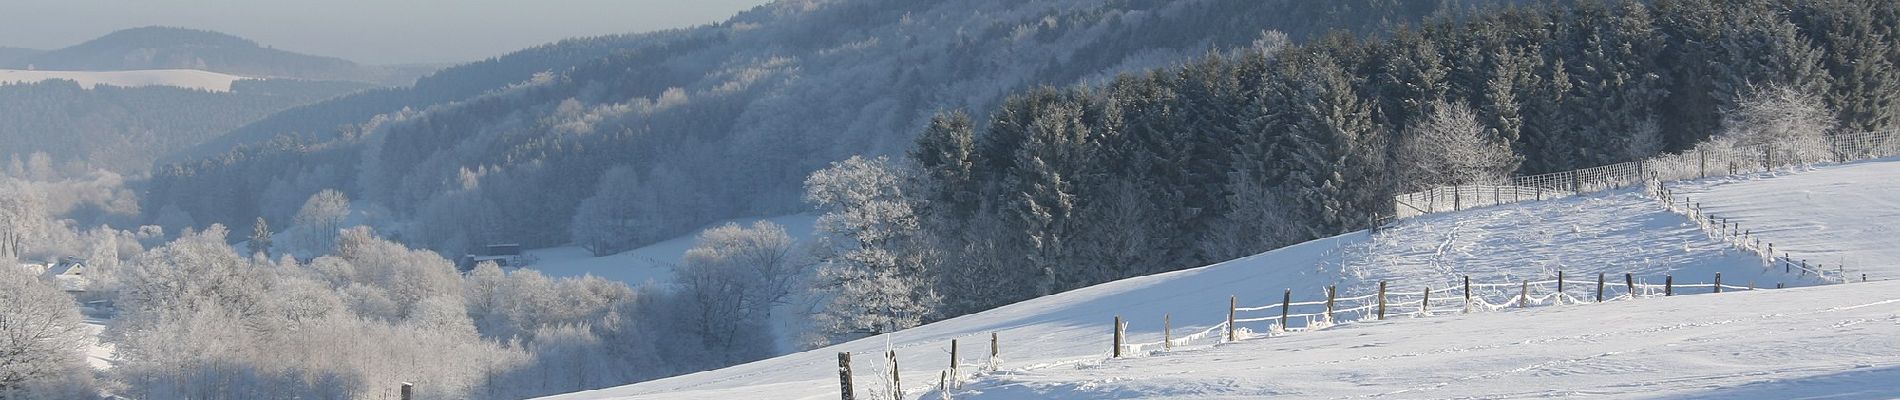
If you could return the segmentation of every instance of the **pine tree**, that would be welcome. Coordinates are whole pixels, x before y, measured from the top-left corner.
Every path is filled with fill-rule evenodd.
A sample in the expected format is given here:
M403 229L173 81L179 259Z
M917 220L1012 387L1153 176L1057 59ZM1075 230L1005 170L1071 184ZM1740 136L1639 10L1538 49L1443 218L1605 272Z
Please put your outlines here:
M253 230L248 240L247 247L251 254L262 254L265 258L269 258L273 235L267 222L263 217L258 217L253 226Z

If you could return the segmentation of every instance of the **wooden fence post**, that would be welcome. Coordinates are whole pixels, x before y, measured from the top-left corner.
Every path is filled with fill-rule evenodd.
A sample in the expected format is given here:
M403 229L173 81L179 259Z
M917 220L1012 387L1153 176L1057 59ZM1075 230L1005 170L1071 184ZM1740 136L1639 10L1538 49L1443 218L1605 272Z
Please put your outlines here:
M400 390L400 400L414 400L414 384L409 382L402 382Z
M1673 296L1673 275L1666 275L1665 286L1665 296Z
M1235 317L1237 305L1237 296L1230 296L1230 302L1227 321L1227 341L1230 342L1237 341L1237 337L1235 323Z
M1171 351L1172 347L1171 328L1171 314L1164 314L1164 350Z
M1329 285L1327 289L1326 320L1330 324L1333 320L1334 316L1336 293L1336 285Z
M1377 320L1384 320L1386 315L1386 310L1387 304L1386 300L1387 282L1383 280L1379 281L1378 296L1378 301Z
M1463 279L1464 313L1469 313L1471 310L1471 301L1472 295L1470 283L1470 277L1464 274Z
M1528 307L1528 279L1522 282L1520 297L1520 301L1518 303L1518 308L1523 308Z
M1598 282L1595 299L1598 303L1603 302L1606 273L1599 272Z
M1431 288L1428 286L1424 288L1419 315L1428 315L1430 310L1429 305L1431 297Z
M1122 354L1123 334L1121 317L1118 315L1114 317L1113 342L1112 358L1119 358Z
M1000 346L998 333L993 331L991 336L990 357L990 363L992 368L997 367L997 358L1000 352Z
M849 352L838 352L838 370L839 374L842 400L854 400L854 390L852 382L851 360Z
M950 343L950 363L949 374L953 377L958 376L959 366L959 348L957 339L952 339Z
M1713 293L1722 293L1722 284L1721 273L1717 272L1715 275L1715 279L1713 287Z
M1289 287L1283 294L1282 313L1279 323L1282 331L1286 331L1289 327L1288 322L1288 317L1290 310L1291 291Z
M903 388L901 384L897 355L894 349L889 352L889 364L891 367L892 391L895 398L903 398Z
M940 371L940 380L939 385L940 393L944 394L947 399L948 393L950 389L948 384L949 382L948 375L949 375L948 371Z
M1564 292L1565 286L1565 275L1563 271L1557 271L1557 293L1558 295L1557 300L1561 303L1561 296Z
M1631 297L1633 299L1637 298L1637 294L1635 291L1635 287L1633 281L1633 273L1625 273L1626 283L1626 291Z

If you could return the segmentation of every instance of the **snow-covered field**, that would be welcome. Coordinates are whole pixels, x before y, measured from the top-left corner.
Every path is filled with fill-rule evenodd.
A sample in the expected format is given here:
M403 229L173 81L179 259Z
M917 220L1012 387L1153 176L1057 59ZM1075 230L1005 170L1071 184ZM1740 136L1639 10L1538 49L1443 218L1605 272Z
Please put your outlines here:
M1775 399L1808 398L1892 398L1900 394L1900 281L1631 301L1343 325L1320 332L1251 340L1216 347L1190 349L1123 360L1097 360L1042 368L1012 368L978 377L952 393L960 398L1042 399L1047 398L1228 398L1277 396L1300 398L1569 398L1573 397Z
M1676 193L1698 203L1706 213L1740 223L1754 234L1775 245L1777 253L1790 253L1796 258L1822 264L1831 272L1839 265L1846 265L1851 279L1858 280L1861 273L1869 274L1871 279L1900 278L1900 178L1900 160L1888 159L1819 167L1797 171L1783 171L1713 179L1669 185Z
M115 358L114 354L116 347L113 343L106 342L102 336L105 326L109 321L109 315L98 314L88 309L84 323L88 331L94 337L94 342L87 350L87 364L96 370L107 370L112 368Z
M551 277L577 277L587 275L624 282L631 286L638 286L650 281L663 283L671 280L673 266L679 263L683 255L693 246L697 236L697 232L618 254L595 258L588 250L573 246L531 250L526 252L537 261L529 267ZM807 214L790 215L759 219L740 219L722 222L708 226L722 225L729 222L749 226L760 220L768 221L780 225L801 247L812 235L816 216Z
M1361 232L1302 244L1212 266L1108 283L878 337L714 371L557 397L563 399L628 398L708 399L759 398L825 399L838 397L837 353L852 352L861 397L881 386L883 351L896 349L907 398L936 398L937 377L949 364L949 341L960 340L966 376L986 362L990 332L1002 337L998 372L978 373L953 394L961 398L1222 398L1286 395L1295 397L1494 398L1587 396L1789 398L1822 393L1860 399L1900 397L1900 308L1900 282L1818 286L1813 277L1786 274L1705 235L1688 219L1631 190L1408 219L1376 234ZM1430 318L1414 318L1416 305L1393 304L1394 317L1268 337L1277 309L1242 311L1242 336L1254 336L1237 343L1215 345L1230 295L1238 296L1241 308L1277 303L1283 289L1294 289L1295 303L1322 298L1325 285L1338 284L1342 297L1364 295L1380 280L1391 280L1394 293L1452 286L1467 274L1477 283L1502 285L1475 290L1488 304L1508 303L1523 287L1509 282L1549 280L1558 269L1569 275L1568 305L1460 314L1455 293L1440 294ZM1693 182L1737 194L1711 194L1704 206L1759 210L1758 235L1773 214L1830 227L1877 225L1896 208L1855 201L1900 195L1900 187L1875 184L1900 163L1865 162L1798 173L1793 177L1736 179L1735 183ZM1678 285L1709 282L1718 271L1736 293L1647 298L1588 305L1597 273L1630 274L1651 285L1672 274ZM1127 317L1130 343L1160 341L1163 315L1171 316L1175 338L1216 328L1170 352L1145 347L1132 359L1109 360L1111 319ZM1842 229L1806 234L1812 249L1785 238L1795 252L1829 250L1846 259L1884 257L1892 238L1832 239ZM1776 200L1761 197L1755 184L1803 186L1813 194ZM1548 282L1531 285L1533 305L1557 304ZM1745 287L1776 283L1812 287L1747 292ZM1609 296L1621 296L1620 279L1611 278ZM1709 288L1678 288L1677 294L1709 292ZM1365 318L1363 311L1341 316L1349 321Z
M250 78L200 70L178 69L154 70L106 71L55 71L33 70L10 70L0 69L0 84L29 83L56 79L71 80L86 88L90 89L100 84L123 87L156 86L171 86L217 92L228 92L231 88L232 82Z

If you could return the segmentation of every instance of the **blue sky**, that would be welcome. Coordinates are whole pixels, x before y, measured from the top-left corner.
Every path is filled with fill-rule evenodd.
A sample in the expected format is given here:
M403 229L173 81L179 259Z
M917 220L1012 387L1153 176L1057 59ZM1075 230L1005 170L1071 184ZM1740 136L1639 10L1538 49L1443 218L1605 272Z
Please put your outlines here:
M212 0L0 0L0 46L49 49L72 45L119 29L154 25L177 26L218 31L241 36L281 49L320 55L335 56L372 64L472 61L568 37L637 32L718 22L769 0Z

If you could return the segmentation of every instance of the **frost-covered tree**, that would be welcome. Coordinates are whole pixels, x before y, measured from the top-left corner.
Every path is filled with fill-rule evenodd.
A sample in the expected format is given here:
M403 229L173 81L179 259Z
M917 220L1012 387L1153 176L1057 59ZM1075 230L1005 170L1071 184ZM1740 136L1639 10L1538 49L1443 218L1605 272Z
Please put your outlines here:
M594 195L582 201L576 211L570 227L572 240L597 256L613 255L631 249L633 245L646 243L656 238L663 229L661 217L657 203L660 199L644 185L638 172L629 167L622 166L611 169L601 176Z
M789 296L804 264L793 259L793 242L781 227L768 221L760 221L748 228L732 223L709 229L701 233L694 247L686 252L676 274L677 284L689 306L687 329L705 341L705 347L723 362L733 364L770 356L775 350L769 327L773 308Z
M1826 137L1836 126L1835 114L1824 103L1820 95L1783 86L1770 86L1756 91L1724 114L1723 130L1717 139L1736 146L1759 149L1777 158L1776 164L1786 162L1810 162L1830 159L1833 155Z
M346 195L336 190L324 190L310 197L294 217L293 222L299 229L299 242L302 254L315 255L328 253L336 243L336 238L352 210L350 201Z
M818 244L813 254L821 267L813 287L831 296L818 317L822 334L832 341L840 341L918 326L929 317L939 299L927 278L928 262L936 259L921 245L919 223L904 190L904 173L887 158L853 157L812 174L807 181L806 200L825 212L817 222Z
M47 213L45 202L39 192L19 183L0 182L0 261L10 261L26 255L31 250L31 246L53 226Z
M272 237L273 235L267 222L263 217L259 217L253 225L253 229L247 243L247 249L252 254L262 254L268 259L270 250L272 246Z
M0 272L0 399L70 398L85 395L83 389L90 384L90 370L84 363L84 349L90 344L91 338L84 325L72 297L50 285L20 271L4 270Z
M1509 144L1493 135L1479 120L1477 113L1462 103L1446 103L1441 101L1432 103L1430 112L1414 123L1404 132L1399 154L1400 170L1406 175L1404 181L1414 190L1446 185L1495 184L1503 181L1515 170L1519 159L1512 151Z

